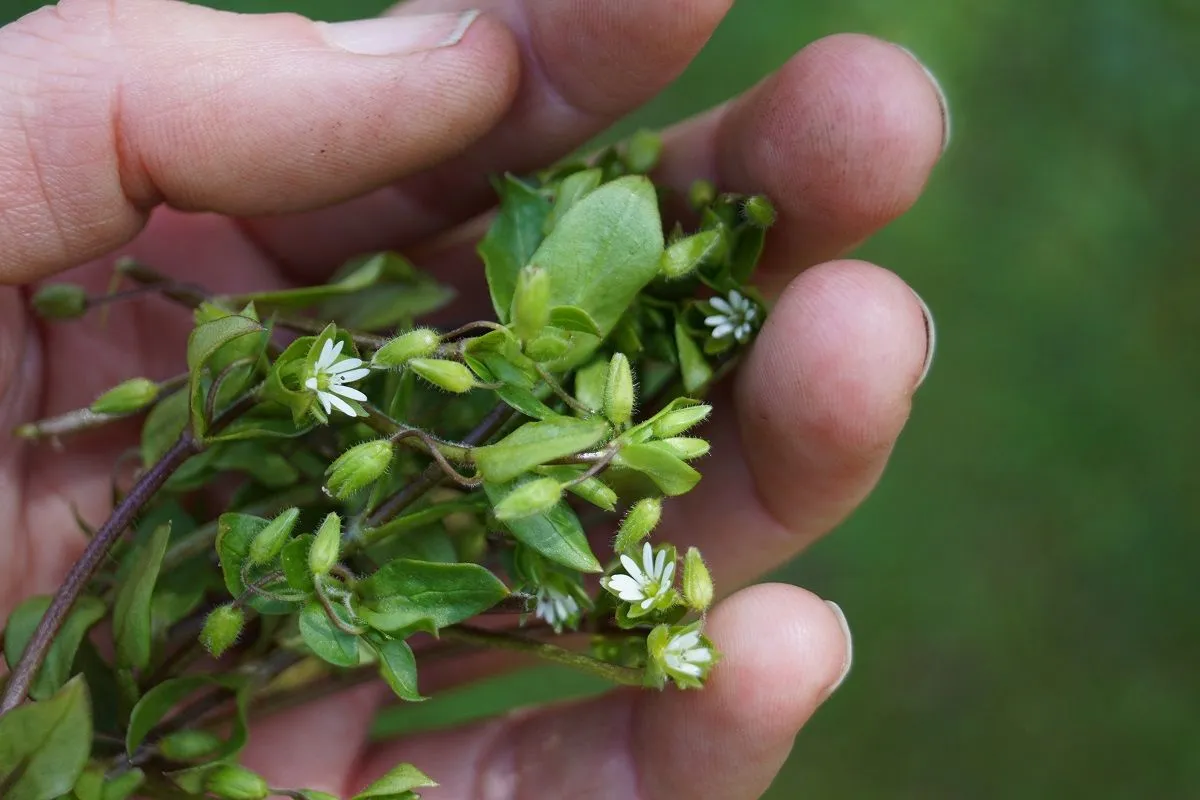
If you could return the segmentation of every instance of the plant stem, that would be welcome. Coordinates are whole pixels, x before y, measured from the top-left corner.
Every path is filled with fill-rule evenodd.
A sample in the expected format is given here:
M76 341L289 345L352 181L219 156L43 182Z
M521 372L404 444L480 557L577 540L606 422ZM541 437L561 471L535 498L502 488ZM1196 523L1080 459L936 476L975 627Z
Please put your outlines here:
M145 473L115 509L109 518L89 542L83 554L71 569L42 618L12 674L0 704L0 716L10 711L22 702L55 637L79 596L112 547L155 493L187 458L199 451L199 445L186 430L164 456Z
M644 686L644 674L642 670L608 663L574 651L512 633L488 630L465 625L456 625L441 629L440 634L443 638L494 649L502 649L534 655L546 660L592 674L618 684L632 686Z

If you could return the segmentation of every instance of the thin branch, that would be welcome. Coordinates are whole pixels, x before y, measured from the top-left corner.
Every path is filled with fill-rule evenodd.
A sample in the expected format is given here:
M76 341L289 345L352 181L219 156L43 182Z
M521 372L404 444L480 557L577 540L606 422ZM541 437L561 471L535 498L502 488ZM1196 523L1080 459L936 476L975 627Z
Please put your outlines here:
M595 675L620 685L644 686L644 674L642 670L609 663L556 645L508 632L494 631L463 625L455 625L441 629L439 635L443 638L492 649L500 649L524 653Z
M597 411L588 407L567 392L558 382L541 364L537 364L535 368L539 375L555 395L569 407L574 410L587 416L597 415Z

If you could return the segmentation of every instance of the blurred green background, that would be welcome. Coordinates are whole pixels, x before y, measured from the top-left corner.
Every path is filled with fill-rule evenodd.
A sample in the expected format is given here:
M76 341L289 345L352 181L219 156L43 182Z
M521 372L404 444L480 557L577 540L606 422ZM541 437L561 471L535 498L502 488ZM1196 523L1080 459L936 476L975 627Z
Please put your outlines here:
M843 529L783 571L782 576L841 602L855 631L857 659L851 679L804 732L769 798L1200 798L1200 632L1195 573L1200 563L1200 414L1200 283L1197 205L1200 162L1200 5L1193 0L1058 0L1041 4L932 0L742 0L688 74L630 124L662 125L722 100L767 74L805 44L830 32L861 31L906 44L941 78L954 112L955 140L918 207L863 248L861 255L900 272L937 312L939 356L880 490ZM551 672L436 700L384 724L404 729L487 711L515 696L590 688L572 677ZM375 0L225 0L240 10L299 10L327 19L366 15L384 4ZM7 19L37 4L0 0Z

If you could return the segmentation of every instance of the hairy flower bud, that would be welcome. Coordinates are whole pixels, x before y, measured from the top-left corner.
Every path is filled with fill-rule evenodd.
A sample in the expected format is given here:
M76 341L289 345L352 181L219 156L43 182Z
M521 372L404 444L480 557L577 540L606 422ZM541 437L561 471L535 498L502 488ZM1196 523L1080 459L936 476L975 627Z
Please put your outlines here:
M372 484L386 473L393 457L393 446L388 440L379 439L362 443L349 449L331 464L327 471L327 488L332 495L341 500L346 500L358 492Z
M126 381L101 394L91 405L90 410L102 414L127 414L139 411L157 399L159 392L159 386L156 382L143 378L135 378Z
M370 365L377 368L400 368L414 358L421 358L431 355L440 344L440 337L435 331L427 328L416 328L392 339L375 352Z
M208 731L189 729L171 733L165 736L159 741L158 750L163 756L172 761L185 762L203 758L214 752L223 744L223 740L215 734Z
M653 497L640 500L632 506L619 528L614 545L614 550L618 553L634 554L642 540L647 537L658 524L662 514L662 499Z
M435 359L419 358L408 361L408 367L429 382L445 390L456 393L463 393L468 391L476 385L475 377L465 365L454 361Z
M711 445L705 439L690 437L671 437L659 441L650 443L651 446L664 450L677 458L688 460L702 457L710 451Z
M653 434L656 438L664 439L674 437L680 434L703 421L711 411L712 407L708 405L693 405L667 412L653 421L651 426Z
M299 516L299 510L294 507L286 510L277 516L255 536L250 545L248 553L248 559L252 565L264 565L272 561L278 556L290 537Z
M621 427L631 420L634 403L634 388L632 372L628 359L623 353L615 353L610 362L604 394L604 414L614 426Z
M565 355L570 346L570 341L567 337L555 330L545 330L526 345L525 354L535 362L542 363L555 360Z
M718 249L722 234L716 230L705 230L674 242L664 251L660 261L660 271L667 279L675 279L685 277L697 268Z
M714 589L711 575L698 549L690 546L684 558L682 588L685 601L693 609L701 612L706 611L713 601Z
M658 164L663 148L662 137L650 130L639 130L632 135L628 141L624 159L629 172L643 174L651 172Z
M688 194L688 200L689 204L694 210L699 211L712 204L716 197L716 190L714 186L710 181L704 180L697 180L691 184Z
M757 195L747 199L742 207L747 220L752 226L760 228L769 228L774 224L777 218L777 212L769 200L765 196Z
M326 516L319 529L309 551L309 569L311 574L318 577L327 574L337 562L341 547L341 520L337 513L331 512Z
M269 796L270 788L266 781L256 773L237 764L221 764L205 775L205 790L223 800L263 800Z
M200 636L200 641L205 648L214 658L218 658L234 644L242 632L245 622L244 612L238 607L228 603L215 609L208 615Z
M86 312L88 303L86 291L78 285L66 283L47 284L36 291L31 300L32 305L37 314L43 318L61 320L78 318Z
M495 505L494 512L497 519L508 520L523 518L545 511L554 506L561 499L562 489L558 481L551 478L540 478L526 482L511 492Z
M530 265L523 268L518 274L510 311L510 316L513 332L523 341L529 341L539 334L549 321L551 284L549 272L539 267Z

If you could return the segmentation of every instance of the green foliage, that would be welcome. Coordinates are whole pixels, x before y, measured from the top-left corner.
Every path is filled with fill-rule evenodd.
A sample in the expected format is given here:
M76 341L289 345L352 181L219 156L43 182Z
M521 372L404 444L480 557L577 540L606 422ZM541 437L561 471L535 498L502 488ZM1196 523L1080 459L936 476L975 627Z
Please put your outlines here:
M69 792L86 765L92 746L92 727L87 685L83 677L75 677L51 697L16 709L0 717L0 782L5 800L52 800Z
M113 610L113 636L116 647L118 664L122 666L143 669L149 664L151 656L151 611L152 595L170 536L171 527L169 523L155 529L149 541L143 548L129 575L117 594Z

